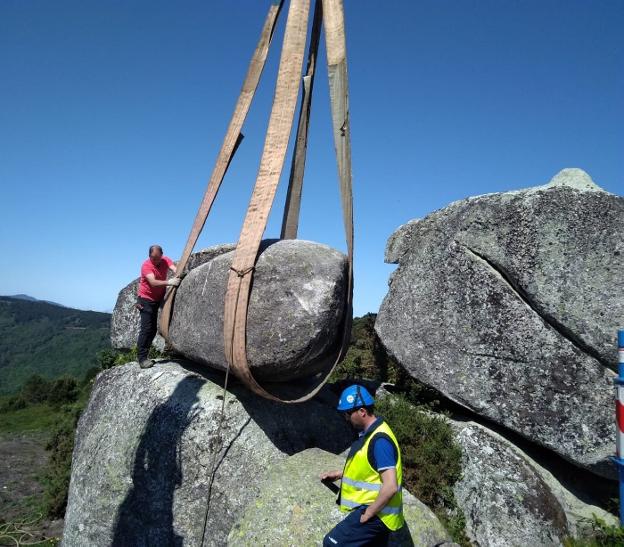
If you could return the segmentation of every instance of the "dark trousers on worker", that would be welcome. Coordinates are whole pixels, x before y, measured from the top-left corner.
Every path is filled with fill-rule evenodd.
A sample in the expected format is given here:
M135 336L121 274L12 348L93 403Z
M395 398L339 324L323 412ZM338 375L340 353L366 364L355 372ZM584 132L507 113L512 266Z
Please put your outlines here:
M390 531L377 516L374 517L363 524L359 521L367 506L362 506L353 510L324 537L323 543L323 547L385 547L388 543Z
M148 358L149 350L157 332L158 311L160 303L148 300L138 296L137 301L137 307L140 313L140 328L137 342L138 356L139 363Z

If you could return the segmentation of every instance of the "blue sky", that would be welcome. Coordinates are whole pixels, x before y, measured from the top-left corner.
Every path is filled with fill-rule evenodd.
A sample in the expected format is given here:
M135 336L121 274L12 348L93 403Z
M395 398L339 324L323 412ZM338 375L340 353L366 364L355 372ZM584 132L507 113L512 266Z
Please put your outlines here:
M270 0L226 0L173 2L161 0L1 0L0 7L0 179L2 214L0 221L0 294L24 293L83 309L112 310L118 290L135 277L150 243L160 242L170 257L178 259L208 179ZM624 1L484 0L405 0L383 3L366 0L345 0L350 79L356 235L355 314L376 311L386 292L392 266L383 263L385 241L398 226L467 196L543 184L563 167L582 167L607 191L624 195ZM255 179L270 107L285 18L284 10L263 78L244 131L245 139L231 167L197 248L236 240ZM329 113L326 71L322 63L315 90L300 236L344 249ZM278 236L288 172L286 168L265 237Z

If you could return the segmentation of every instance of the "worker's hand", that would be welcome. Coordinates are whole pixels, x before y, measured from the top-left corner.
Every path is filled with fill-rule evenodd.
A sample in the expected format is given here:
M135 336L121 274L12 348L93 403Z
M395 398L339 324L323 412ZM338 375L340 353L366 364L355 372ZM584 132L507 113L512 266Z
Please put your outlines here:
M373 518L374 515L370 514L369 513L368 507L362 514L360 518L360 523L363 524L365 523L372 518Z
M336 470L332 471L330 471L321 473L320 476L320 480L323 481L335 481L342 478L342 471Z
M167 286L179 287L181 280L181 278L179 277L173 277L168 280L167 281Z

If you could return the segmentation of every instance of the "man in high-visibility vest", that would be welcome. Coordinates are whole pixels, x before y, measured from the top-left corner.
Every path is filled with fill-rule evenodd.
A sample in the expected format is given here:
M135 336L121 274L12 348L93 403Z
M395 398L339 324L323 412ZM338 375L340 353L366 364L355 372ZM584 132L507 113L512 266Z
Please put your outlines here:
M321 481L335 481L341 479L340 493L338 502L342 511L348 512L347 516L324 537L323 546L345 546L356 547L386 545L390 532L403 527L404 521L402 506L402 474L401 453L397 440L388 424L374 415L374 399L365 387L353 384L342 392L337 408L359 433L359 437L352 445L343 471L336 470L320 474Z

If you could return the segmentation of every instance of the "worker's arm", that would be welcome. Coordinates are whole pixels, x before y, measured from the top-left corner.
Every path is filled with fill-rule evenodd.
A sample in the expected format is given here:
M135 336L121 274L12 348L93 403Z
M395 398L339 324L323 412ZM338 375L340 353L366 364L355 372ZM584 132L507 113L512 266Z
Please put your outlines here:
M169 271L170 270L175 274L177 273L176 269L176 265L172 262L168 267L169 267Z
M156 279L154 274L152 272L145 277L147 281L151 287L174 286L179 286L180 282L179 278L175 277L168 280L160 280Z
M380 472L382 482L382 486L376 500L369 506L366 509L360 518L360 523L365 523L376 515L389 501L396 493L398 490L397 476L395 468L389 468Z
M334 470L332 471L324 472L320 474L320 480L323 481L327 480L331 481L335 481L341 479L343 474L343 472L339 470Z

